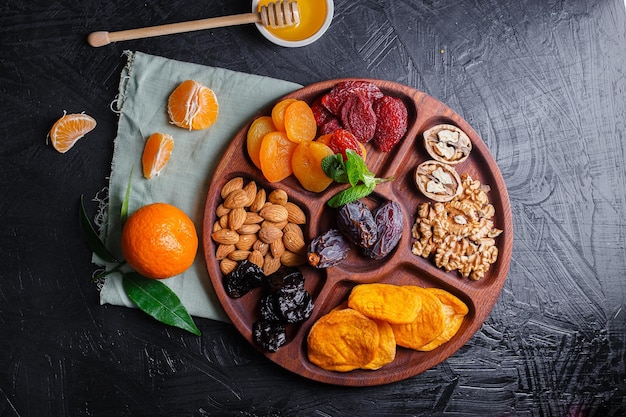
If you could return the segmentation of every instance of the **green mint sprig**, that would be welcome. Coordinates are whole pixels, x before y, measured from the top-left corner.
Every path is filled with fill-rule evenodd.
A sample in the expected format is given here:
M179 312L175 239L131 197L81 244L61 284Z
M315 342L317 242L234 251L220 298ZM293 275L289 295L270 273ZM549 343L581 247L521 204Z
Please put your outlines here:
M322 161L322 168L325 174L336 182L341 183L349 183L350 187L341 191L328 200L327 204L331 207L337 208L354 201L367 196L372 193L377 185L384 182L393 181L395 177L379 178L372 172L369 169L360 155L352 150L346 149L346 161L344 161L341 154L337 154L325 157Z

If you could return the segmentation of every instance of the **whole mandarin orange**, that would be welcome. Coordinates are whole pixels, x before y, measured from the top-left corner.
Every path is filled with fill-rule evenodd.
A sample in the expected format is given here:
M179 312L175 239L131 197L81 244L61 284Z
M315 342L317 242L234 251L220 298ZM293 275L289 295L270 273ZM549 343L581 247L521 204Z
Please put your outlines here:
M195 227L190 218L181 209L166 203L154 203L142 207L129 216L122 230L121 248L124 256L129 265L139 273L149 278L160 279L171 277L182 273L192 265L198 249L198 239Z

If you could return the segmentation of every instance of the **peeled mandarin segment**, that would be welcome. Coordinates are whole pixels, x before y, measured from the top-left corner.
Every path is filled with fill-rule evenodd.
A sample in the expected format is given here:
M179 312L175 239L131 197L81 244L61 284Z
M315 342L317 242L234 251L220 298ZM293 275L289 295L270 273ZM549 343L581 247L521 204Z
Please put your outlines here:
M334 310L323 316L312 326L307 339L307 353L309 360L314 364L326 370L345 372L364 367L374 360L380 337L378 327L375 321L354 310L348 309Z
M395 358L396 354L396 343L394 334L390 324L383 321L376 320L379 332L379 343L373 360L367 364L363 366L363 369L376 370L387 364L392 362Z
M314 192L320 192L326 189L333 181L332 179L327 176L322 169L322 160L327 156L333 155L332 151L329 147L322 143L312 142L303 142L298 144L293 153L291 163L293 172L296 177L304 189Z
M416 296L415 292L404 287L388 284L374 283L376 284L363 284L355 286L350 293L348 300L349 307L354 309L371 318L388 322L394 324L412 323L417 318L422 306L421 297Z
M260 149L263 138L266 134L277 130L270 116L261 116L253 121L247 133L247 151L252 161L257 168L261 169L260 156Z
M170 95L168 101L168 114L172 123L180 127L191 130L201 130L210 127L218 118L219 108L216 96L212 90L198 82L193 80L186 80L179 84Z
M265 135L262 141L259 154L261 169L265 178L270 182L277 182L282 180L293 174L291 163L292 155L298 144L289 141L284 132L271 132Z
M292 141L298 143L306 141L311 141L315 138L317 131L317 126L313 112L306 102L299 100L292 103L286 108L284 116L284 127L288 137Z
M285 131L284 122L284 117L286 108L297 100L293 98L288 98L281 101L274 105L271 114L272 119L275 126L277 130L281 131Z
M152 178L160 173L170 159L174 145L174 141L171 135L159 133L155 133L150 136L146 142L143 153L142 158L143 176L148 179Z
M428 343L432 341L442 333L445 327L445 315L443 305L436 296L424 290L414 286L413 288L420 290L422 305L417 318L410 323L406 324L391 324L396 339L396 343L400 346L417 350ZM413 293L418 295L418 290Z
M96 127L96 120L90 116L81 113L79 114L65 114L55 122L50 131L48 137L53 147L60 153L64 153L71 149L77 141Z
M445 290L437 288L428 288L426 290L434 295L442 302L445 318L445 327L441 334L432 341L421 347L417 350L424 351L430 351L449 341L457 333L461 326L465 316L469 312L467 305L455 296Z

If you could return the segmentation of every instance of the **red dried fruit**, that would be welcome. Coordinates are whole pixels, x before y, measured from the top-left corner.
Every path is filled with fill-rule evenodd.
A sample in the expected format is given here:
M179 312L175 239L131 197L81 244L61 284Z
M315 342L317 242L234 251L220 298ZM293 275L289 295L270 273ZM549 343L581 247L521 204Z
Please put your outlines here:
M336 129L332 134L328 142L328 145L332 151L336 154L341 154L344 160L347 160L346 150L350 149L354 151L364 158L363 151L357 139L354 134L347 130L343 129Z
M311 109L313 112L316 123L318 126L322 126L330 119L335 117L327 108L322 105L322 97L318 97L311 105Z
M322 97L322 104L332 113L339 116L343 105L350 96L354 94L362 95L372 101L376 100L383 97L383 94L379 88L374 84L370 82L361 80L351 80L349 81L344 81L337 84L331 90L331 91Z
M377 123L373 140L380 150L384 152L389 152L402 138L406 132L408 121L408 114L406 106L402 100L398 98L389 96L384 96L374 102L373 107L374 112L377 118Z
M333 116L327 120L320 128L319 131L320 135L324 135L327 134L332 133L337 130L342 128L341 122L337 117Z
M351 132L359 142L365 143L372 139L376 129L377 121L377 117L372 107L371 101L363 95L359 94L353 94L347 98L341 109L341 120L343 127Z

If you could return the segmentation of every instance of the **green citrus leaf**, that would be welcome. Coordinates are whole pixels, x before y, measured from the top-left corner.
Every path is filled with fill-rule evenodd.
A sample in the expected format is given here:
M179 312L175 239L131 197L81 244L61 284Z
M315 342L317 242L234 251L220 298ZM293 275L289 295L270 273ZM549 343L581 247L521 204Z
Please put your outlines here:
M157 280L147 278L135 272L128 272L123 275L123 286L126 293L131 300L143 311L157 320L165 324L181 328L200 337L201 333L176 294L165 284Z
M80 198L79 216L80 226L87 244L94 253L103 260L107 262L119 262L116 258L106 247L93 227L86 213L84 206L84 198L82 194Z

